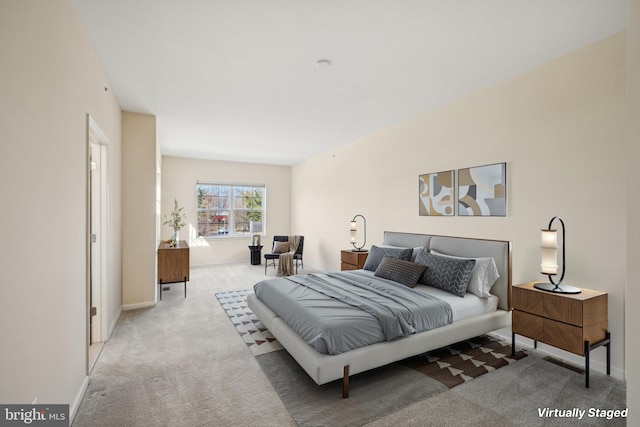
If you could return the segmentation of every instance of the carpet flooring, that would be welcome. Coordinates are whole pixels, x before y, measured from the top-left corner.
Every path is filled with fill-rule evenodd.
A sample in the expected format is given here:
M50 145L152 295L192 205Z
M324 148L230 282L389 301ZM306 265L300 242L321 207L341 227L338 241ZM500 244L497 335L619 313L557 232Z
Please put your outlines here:
M511 346L493 337L485 335L461 342L354 376L350 378L350 399L341 399L341 380L318 386L286 351L280 351L282 347L255 315L251 311L246 302L246 295L253 292L241 290L216 294L217 299L225 310L231 321L253 355L296 423L306 426L315 425L321 420L323 425L338 426L362 425L416 403L487 373L516 362L526 356L526 352L519 350L511 357Z
M295 420L267 376L260 360L287 353L274 350L255 357L229 319L227 312L217 301L215 294L249 288L265 277L264 265L251 265L243 263L196 267L191 269L188 295L185 299L182 286L173 286L154 307L123 312L89 377L89 384L73 422L73 427L130 427L165 426L169 427L220 426L331 426L331 418L309 417L304 422ZM544 408L559 409L582 408L623 409L626 405L625 382L591 369L591 388L585 389L583 374L545 360L547 353L528 348L529 356L449 389L434 379L429 386L440 391L409 406L387 404L389 412L371 422L355 419L352 425L372 427L405 426L499 426L503 427L560 426L625 426L625 419L588 418L582 419L540 417L539 410ZM368 378L356 375L352 380L352 397L348 399L334 398L340 391L330 391L331 400L352 404L378 384L357 385ZM397 400L388 389L389 380L382 371L378 382L388 387L377 387L376 396L368 396L372 401ZM290 394L303 405L313 401L311 396ZM405 366L403 372L423 379L430 378ZM594 359L601 359L603 349L594 351ZM305 264L304 273L317 272ZM269 268L267 276L275 277L275 269ZM265 365L278 366L268 361Z

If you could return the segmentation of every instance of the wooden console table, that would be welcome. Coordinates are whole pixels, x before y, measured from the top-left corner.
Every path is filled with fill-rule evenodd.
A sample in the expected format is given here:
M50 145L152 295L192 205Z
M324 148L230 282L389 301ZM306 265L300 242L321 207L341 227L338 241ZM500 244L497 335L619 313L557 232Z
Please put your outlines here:
M186 286L189 279L189 247L185 240L180 240L176 246L171 246L169 241L162 241L158 248L158 262L157 266L158 272L158 284L160 288L159 297L162 301L162 288L163 284L184 282L184 286L185 298L187 293Z

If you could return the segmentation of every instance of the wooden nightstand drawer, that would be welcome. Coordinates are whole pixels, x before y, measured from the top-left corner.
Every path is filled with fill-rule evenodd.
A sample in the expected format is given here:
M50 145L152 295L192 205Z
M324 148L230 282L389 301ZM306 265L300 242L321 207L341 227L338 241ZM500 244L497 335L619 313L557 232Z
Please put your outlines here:
M342 250L344 251L341 251L341 261L348 264L357 265L358 255L358 254L359 253L346 250Z
M545 293L543 296L543 306L544 316L551 319L577 326L583 326L583 301L552 294Z
M545 317L578 326L583 326L583 301L579 299L568 298L565 296L555 295L550 293L527 287L513 287L513 306L519 310L539 316Z
M341 271L355 270L360 269L355 265L343 262L341 264Z
M540 316L544 316L543 299L537 294L526 288L514 287L512 289L513 307L518 310Z
M582 328L572 325L556 321L517 310L514 310L512 320L512 331L517 334L572 352L580 355L584 355L584 342L582 334Z
M572 325L544 318L543 321L544 338L539 340L549 345L583 356L584 354L584 348L583 329L577 326Z
M341 270L349 270L362 269L366 261L369 252L363 251L357 252L349 250L341 250Z
M512 314L512 332L522 335L537 341L544 341L543 328L543 318L518 310L514 310Z

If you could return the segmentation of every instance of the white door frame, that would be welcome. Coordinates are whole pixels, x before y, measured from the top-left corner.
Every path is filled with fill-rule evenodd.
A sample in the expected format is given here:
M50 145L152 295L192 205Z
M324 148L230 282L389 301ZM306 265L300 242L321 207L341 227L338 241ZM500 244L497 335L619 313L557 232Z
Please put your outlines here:
M108 187L107 148L108 140L92 117L87 113L87 152L88 156L87 187L87 329L87 348L93 343L106 340L108 323L107 314L107 265L108 243ZM94 306L97 314L92 318L91 310Z

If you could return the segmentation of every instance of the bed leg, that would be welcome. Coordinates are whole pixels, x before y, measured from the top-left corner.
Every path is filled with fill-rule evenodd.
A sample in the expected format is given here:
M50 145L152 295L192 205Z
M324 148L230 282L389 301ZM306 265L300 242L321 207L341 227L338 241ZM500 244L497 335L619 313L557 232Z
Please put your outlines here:
M349 365L345 365L343 369L342 391L342 397L344 398L348 398L349 396Z

